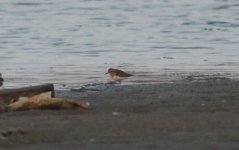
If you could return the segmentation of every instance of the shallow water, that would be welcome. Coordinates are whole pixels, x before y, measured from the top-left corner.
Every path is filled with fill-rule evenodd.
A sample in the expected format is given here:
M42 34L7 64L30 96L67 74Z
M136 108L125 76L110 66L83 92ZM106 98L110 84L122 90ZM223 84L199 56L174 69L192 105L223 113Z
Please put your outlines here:
M169 79L186 74L220 74L232 77L237 77L239 73L239 53L238 49L239 45L238 37L239 33L239 1L235 0L143 0L123 0L119 1L113 0L43 0L39 1L23 0L1 0L0 5L0 69L5 79L5 87L17 87L27 85L31 85L49 82L56 84L57 88L77 87L84 84L93 83L107 83L108 77L104 74L109 67L117 68L125 70L135 75L126 82L132 83L145 82L154 82Z

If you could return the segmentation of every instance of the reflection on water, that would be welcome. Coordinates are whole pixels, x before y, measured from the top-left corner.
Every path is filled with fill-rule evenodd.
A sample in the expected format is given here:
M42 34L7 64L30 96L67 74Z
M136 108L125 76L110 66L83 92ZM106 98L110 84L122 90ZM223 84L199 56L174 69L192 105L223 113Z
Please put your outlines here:
M15 87L25 85L30 85L48 82L55 83L59 88L64 87L76 87L80 85L95 82L105 82L109 79L104 74L109 67L116 67L134 73L136 76L128 80L128 82L153 82L173 78L177 75L196 73L214 74L221 73L236 77L239 72L239 53L238 49L239 45L238 39L239 23L239 1L231 0L224 1L220 0L203 0L199 1L193 0L169 0L165 1L153 0L135 0L125 1L103 0L93 0L89 1L81 0L63 0L55 1L43 0L39 1L19 0L1 0L0 5L0 70L3 74L6 80L5 87Z

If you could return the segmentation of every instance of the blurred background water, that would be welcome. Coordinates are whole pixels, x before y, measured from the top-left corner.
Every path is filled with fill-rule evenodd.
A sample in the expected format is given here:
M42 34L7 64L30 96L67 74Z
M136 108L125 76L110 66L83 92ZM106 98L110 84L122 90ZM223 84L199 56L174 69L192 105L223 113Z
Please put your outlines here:
M109 67L118 68L129 72L136 75L128 81L133 83L142 82L151 82L163 80L172 77L173 75L190 74L221 74L233 77L237 77L239 73L239 0L0 0L0 71L5 79L5 87L12 87L39 84L48 82L56 84L57 88L72 87L76 87L84 84L98 82L107 82L108 77L104 74Z

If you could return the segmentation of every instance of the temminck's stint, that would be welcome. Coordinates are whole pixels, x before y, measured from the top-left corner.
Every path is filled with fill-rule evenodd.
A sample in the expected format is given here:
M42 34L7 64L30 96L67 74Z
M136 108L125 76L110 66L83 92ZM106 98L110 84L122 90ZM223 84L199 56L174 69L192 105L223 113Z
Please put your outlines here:
M109 74L111 78L112 79L116 81L120 81L119 82L126 78L127 77L134 76L130 74L118 69L109 68L106 74Z

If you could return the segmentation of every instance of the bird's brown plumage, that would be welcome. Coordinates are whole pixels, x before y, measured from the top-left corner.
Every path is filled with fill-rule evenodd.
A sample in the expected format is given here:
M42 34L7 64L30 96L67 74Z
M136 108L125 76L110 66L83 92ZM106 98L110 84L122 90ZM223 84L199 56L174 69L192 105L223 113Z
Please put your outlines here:
M118 81L124 80L122 79L128 77L132 76L132 75L121 70L117 69L109 68L106 74L109 74L112 79Z

